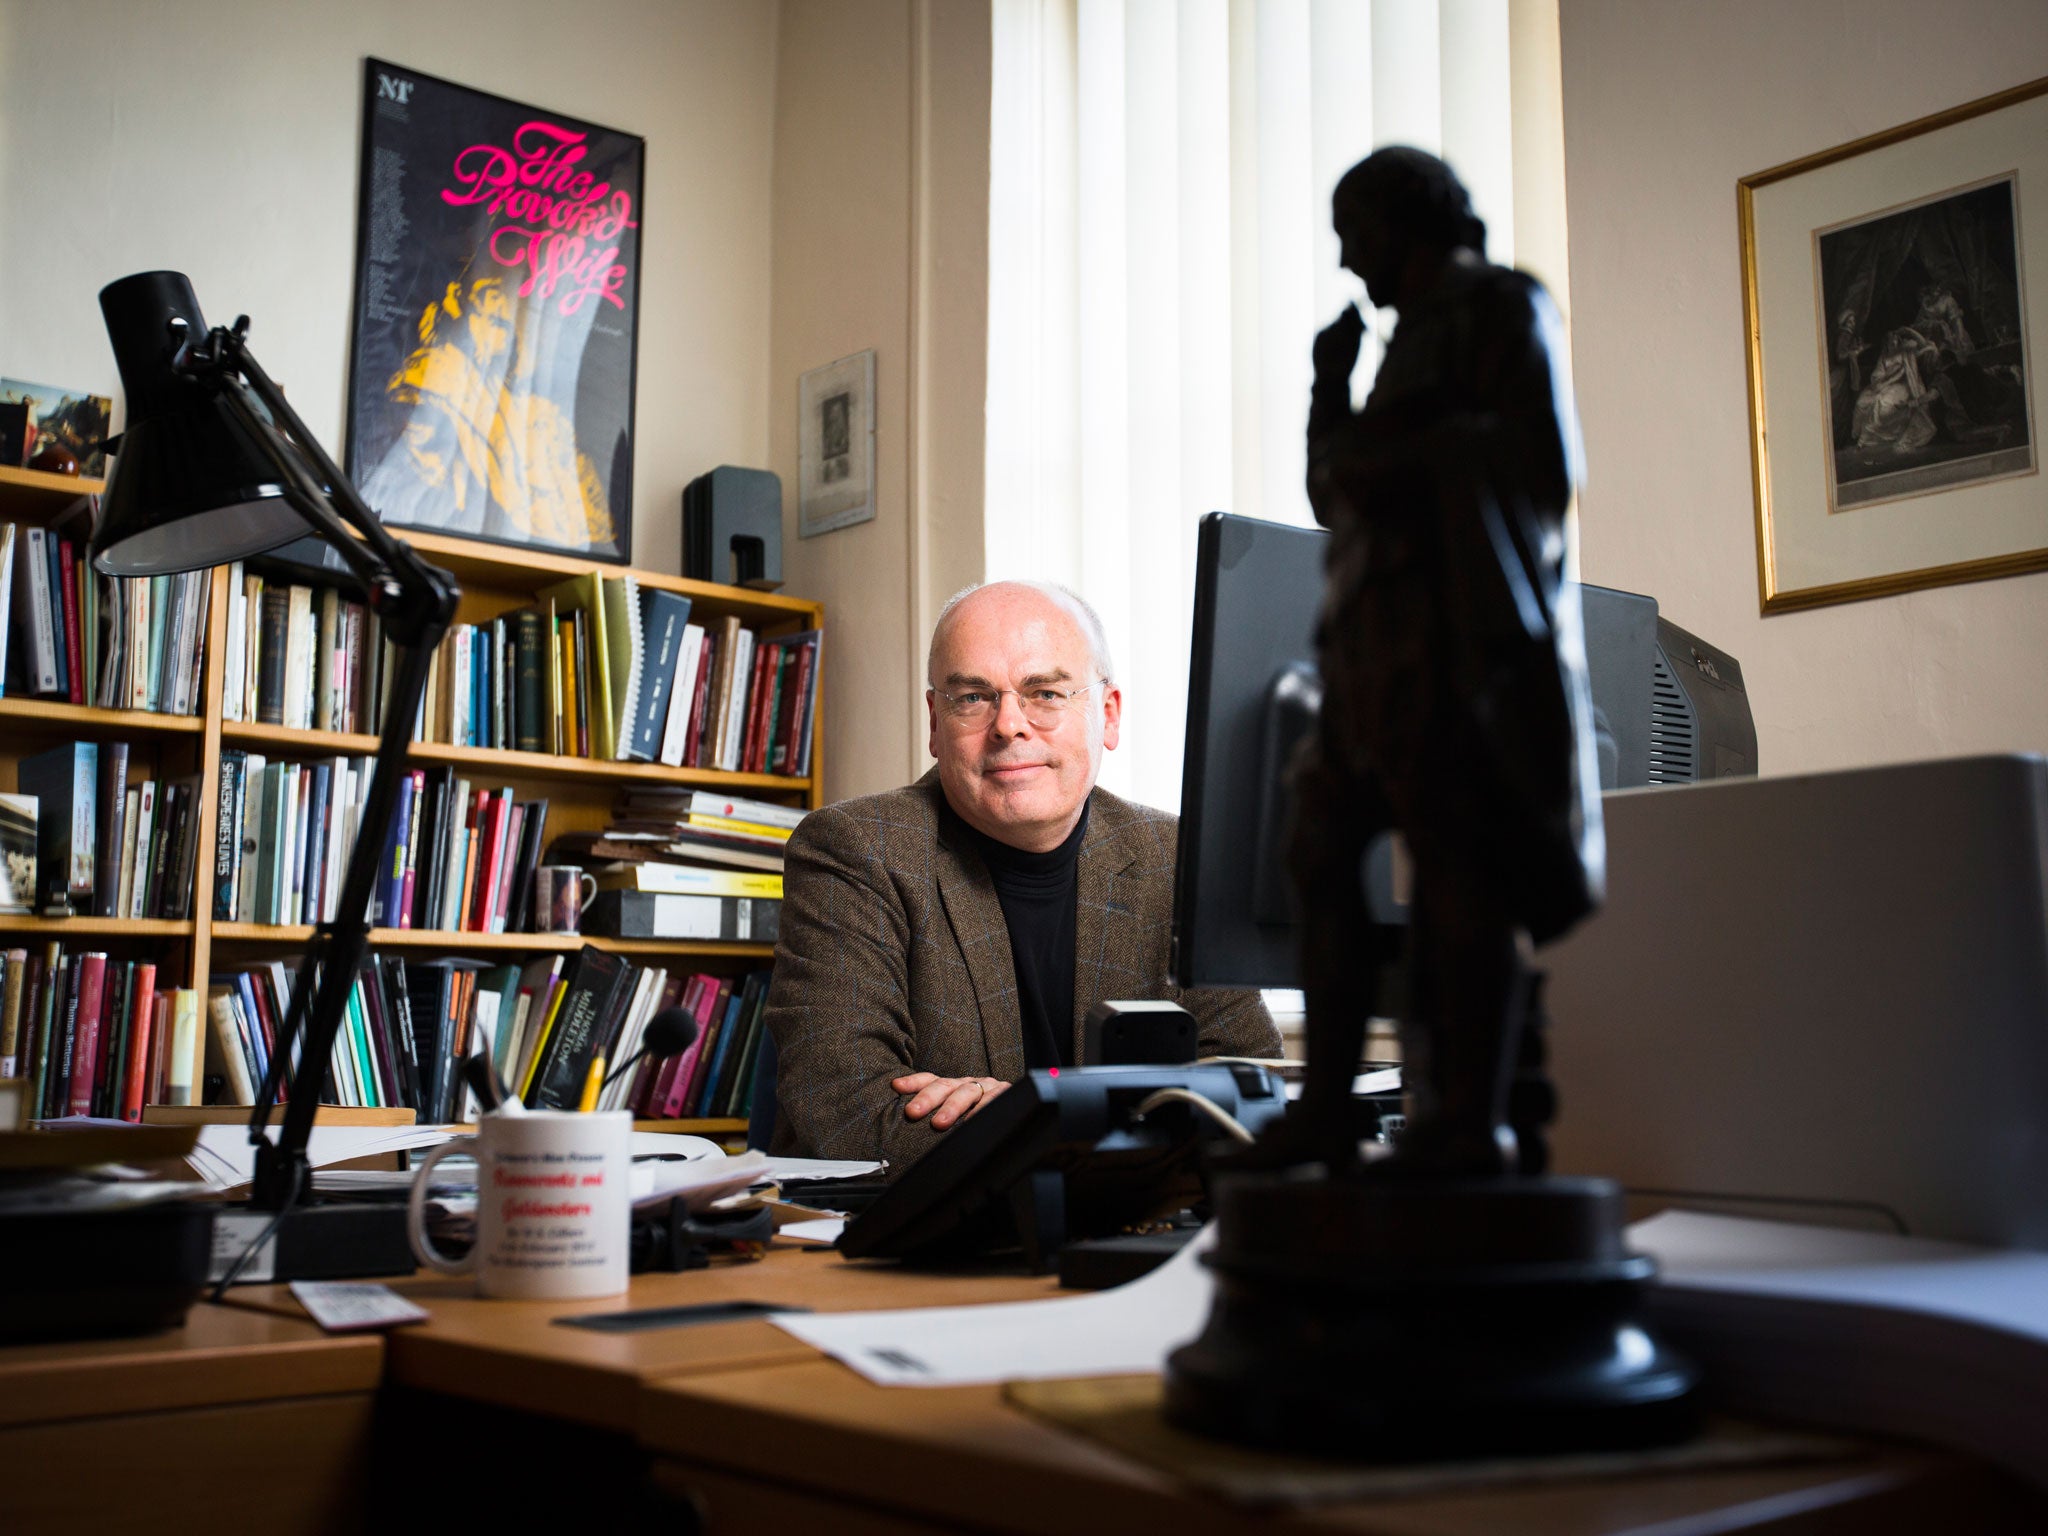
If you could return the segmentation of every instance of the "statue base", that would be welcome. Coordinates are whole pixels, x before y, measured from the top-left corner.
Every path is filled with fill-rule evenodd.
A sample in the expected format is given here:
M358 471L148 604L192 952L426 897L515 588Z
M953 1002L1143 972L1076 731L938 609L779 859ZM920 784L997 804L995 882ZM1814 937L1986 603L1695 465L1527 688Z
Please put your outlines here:
M1164 1405L1168 1421L1193 1432L1253 1446L1376 1461L1642 1447L1683 1439L1697 1424L1696 1371L1657 1342L1636 1319L1653 1263L1622 1245L1622 1192L1606 1180L1556 1177L1456 1178L1399 1173L1384 1167L1337 1180L1309 1168L1220 1180L1213 1311L1202 1335L1169 1357Z

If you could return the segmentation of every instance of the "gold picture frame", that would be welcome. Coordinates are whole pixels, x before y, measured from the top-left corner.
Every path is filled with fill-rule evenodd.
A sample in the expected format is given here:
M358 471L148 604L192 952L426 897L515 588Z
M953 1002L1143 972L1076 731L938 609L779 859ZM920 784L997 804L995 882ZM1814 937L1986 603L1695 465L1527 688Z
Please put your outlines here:
M2034 343L2044 334L2028 307L2048 292L2048 79L2042 79L1740 179L1737 183L1760 600L1765 615L2048 568L2048 483L2042 479Z

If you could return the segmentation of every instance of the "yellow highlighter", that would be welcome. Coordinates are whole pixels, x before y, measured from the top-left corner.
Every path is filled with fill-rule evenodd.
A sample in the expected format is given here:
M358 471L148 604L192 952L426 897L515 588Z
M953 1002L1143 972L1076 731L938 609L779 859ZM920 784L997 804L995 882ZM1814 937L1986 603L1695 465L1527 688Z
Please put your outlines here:
M595 1110L600 1092L604 1082L606 1061L601 1053L592 1059L578 1106L578 1112L587 1113Z

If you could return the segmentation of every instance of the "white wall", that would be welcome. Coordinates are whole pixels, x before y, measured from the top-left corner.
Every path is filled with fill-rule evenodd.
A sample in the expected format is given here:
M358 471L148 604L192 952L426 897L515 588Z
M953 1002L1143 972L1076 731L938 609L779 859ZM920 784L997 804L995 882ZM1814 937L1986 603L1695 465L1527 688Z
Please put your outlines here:
M2048 6L2037 0L1859 0L1855 5L1803 0L1561 0L1561 39L1575 374L1589 460L1581 501L1583 572L1588 581L1655 594L1667 616L1740 659L1756 714L1762 770L1772 774L1986 750L2048 750L2048 690L2039 679L2048 647L2048 573L2015 577L1764 618L1759 613L1735 199L1737 178L2048 74Z
M957 0L785 0L779 41L774 171L771 462L784 486L784 573L788 587L826 603L825 795L832 800L903 784L928 767L922 697L924 648L937 607L953 590L981 578L988 218L989 18L987 5ZM877 514L872 521L803 541L796 532L798 380L809 369L869 348L876 350Z
M680 490L691 477L719 463L762 464L767 454L770 194L777 5L710 0L371 0L0 0L0 374L116 394L117 378L95 298L105 282L148 267L186 271L212 324L251 314L253 349L331 452L340 453L355 239L362 61L368 55L647 137L635 456L633 563L666 571L680 570Z

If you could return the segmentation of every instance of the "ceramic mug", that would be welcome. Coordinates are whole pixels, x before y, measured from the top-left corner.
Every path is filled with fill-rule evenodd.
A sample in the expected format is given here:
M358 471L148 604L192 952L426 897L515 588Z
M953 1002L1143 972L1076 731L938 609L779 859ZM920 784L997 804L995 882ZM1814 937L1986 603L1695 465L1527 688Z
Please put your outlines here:
M475 1276L481 1295L512 1299L574 1299L619 1295L628 1289L631 1194L631 1113L626 1110L584 1113L554 1110L485 1114L474 1139L464 1138L436 1145L421 1164L411 1187L408 1222L411 1245L421 1263L444 1273ZM452 1259L435 1248L425 1230L424 1212L433 1169L445 1156L471 1154L478 1160L477 1242L463 1259Z
M589 872L577 866L564 865L552 866L543 865L536 868L534 876L534 931L572 934L580 931L580 916L596 895L596 881Z

